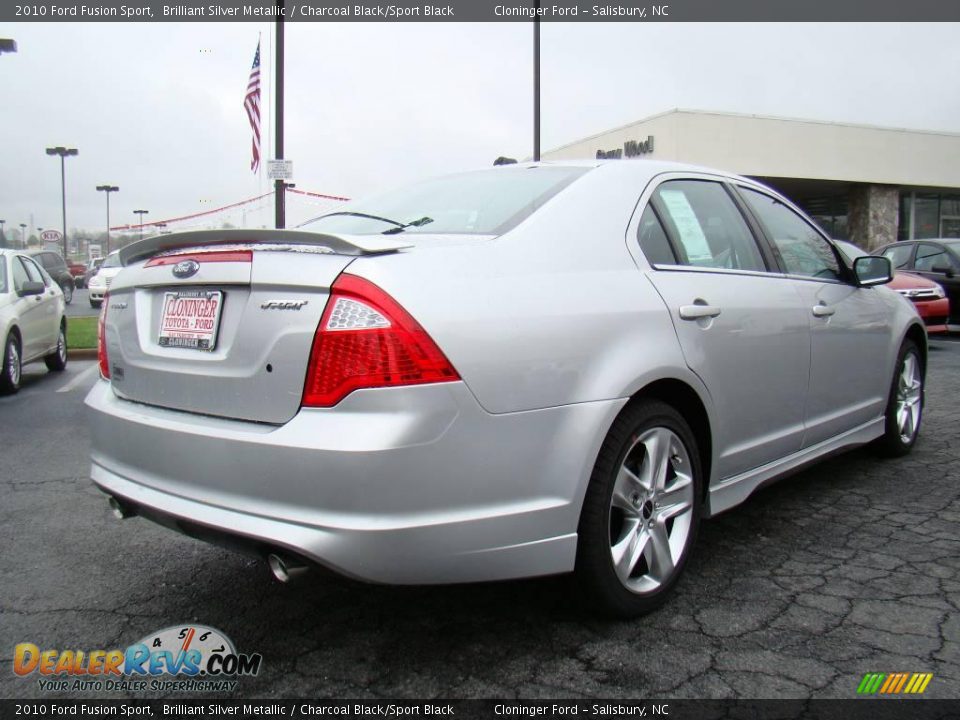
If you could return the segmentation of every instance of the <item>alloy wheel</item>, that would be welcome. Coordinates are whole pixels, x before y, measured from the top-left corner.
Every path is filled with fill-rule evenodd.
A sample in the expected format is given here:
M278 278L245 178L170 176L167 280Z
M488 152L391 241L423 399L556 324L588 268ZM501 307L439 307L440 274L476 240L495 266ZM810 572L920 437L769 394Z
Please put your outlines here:
M923 382L918 359L915 353L909 351L903 359L898 380L896 394L896 420L902 442L911 443L920 425L920 418L922 410L922 392Z
M8 342L7 355L7 375L11 385L15 388L19 385L21 377L21 364L18 344L13 338Z
M615 573L624 587L635 593L648 593L656 590L670 581L685 549L693 525L694 485L689 452L678 435L665 427L654 427L636 437L625 456L614 483L610 506L610 553Z

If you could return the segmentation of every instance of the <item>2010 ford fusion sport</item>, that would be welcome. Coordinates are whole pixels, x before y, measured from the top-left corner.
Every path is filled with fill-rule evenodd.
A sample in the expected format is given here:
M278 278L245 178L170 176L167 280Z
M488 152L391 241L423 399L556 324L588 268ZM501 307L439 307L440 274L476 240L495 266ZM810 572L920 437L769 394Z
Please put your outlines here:
M870 442L894 456L911 450L920 427L927 348L925 331L910 302L882 286L892 275L887 258L864 256L851 264L807 218L785 199L746 178L651 160L602 163L513 165L425 182L345 206L294 231L232 230L166 235L142 240L120 251L124 270L113 280L101 315L100 380L88 396L93 431L92 476L120 517L140 515L201 539L227 543L266 556L280 580L317 564L369 582L415 584L481 581L572 572L596 609L623 617L643 613L665 600L691 554L700 520L744 502L759 486L827 454Z

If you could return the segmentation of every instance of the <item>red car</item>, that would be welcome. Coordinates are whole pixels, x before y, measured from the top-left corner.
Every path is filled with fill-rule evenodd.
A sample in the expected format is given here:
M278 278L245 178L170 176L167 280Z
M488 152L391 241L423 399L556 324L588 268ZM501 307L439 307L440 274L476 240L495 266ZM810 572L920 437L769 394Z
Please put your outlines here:
M80 288L84 287L84 278L86 271L86 266L82 263L72 262L68 261L67 265L70 275L73 277L76 287Z
M947 320L950 314L949 300L943 288L935 282L916 274L902 271L895 271L893 279L887 286L905 296L913 302L926 327L928 334L948 333ZM856 257L869 254L851 243L844 241L834 241L851 262Z

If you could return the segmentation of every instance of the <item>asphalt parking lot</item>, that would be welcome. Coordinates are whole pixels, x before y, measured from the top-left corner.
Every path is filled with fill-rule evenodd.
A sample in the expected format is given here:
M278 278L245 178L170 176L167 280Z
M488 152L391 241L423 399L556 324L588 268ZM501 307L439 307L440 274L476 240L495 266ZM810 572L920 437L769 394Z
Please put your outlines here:
M85 288L76 288L72 301L66 308L66 315L68 318L73 317L85 317L98 315L100 309L91 307L89 301L89 291Z
M16 677L11 670L14 644L28 641L44 648L108 649L125 646L155 630L190 621L222 629L242 652L262 652L265 661L260 676L240 682L235 697L469 698L654 697L851 698L866 672L931 672L926 697L956 698L960 690L960 341L931 342L926 412L920 441L911 457L882 461L864 449L845 454L756 494L747 504L704 524L696 553L670 604L650 616L633 622L600 622L578 605L565 578L473 586L409 588L367 586L319 573L286 587L272 581L264 564L181 537L141 519L113 520L104 498L87 479L88 438L82 399L95 379L94 362L72 362L65 376L30 368L20 395L0 399L0 437L4 438L0 522L0 697L43 697L36 680Z

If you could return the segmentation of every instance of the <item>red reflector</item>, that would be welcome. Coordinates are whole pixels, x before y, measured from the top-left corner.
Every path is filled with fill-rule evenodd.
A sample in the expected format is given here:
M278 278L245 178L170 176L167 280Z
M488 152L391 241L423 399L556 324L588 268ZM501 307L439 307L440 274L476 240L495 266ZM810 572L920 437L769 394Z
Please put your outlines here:
M110 379L110 370L106 346L105 325L106 315L108 308L109 296L109 292L105 292L101 305L98 321L98 362L101 376L106 379Z
M212 262L252 262L252 250L243 250L241 251L214 251L195 253L170 255L152 258L146 263L145 267L173 265L185 260L193 260L199 263Z
M335 282L315 336L305 383L302 404L311 407L332 407L355 389L402 386L459 380L459 375L442 352L418 322L382 289L366 280L344 272Z

